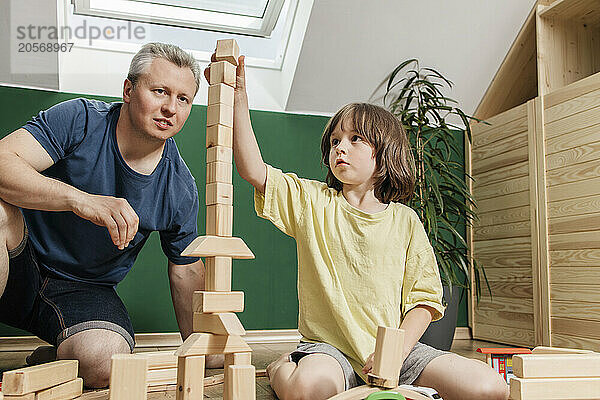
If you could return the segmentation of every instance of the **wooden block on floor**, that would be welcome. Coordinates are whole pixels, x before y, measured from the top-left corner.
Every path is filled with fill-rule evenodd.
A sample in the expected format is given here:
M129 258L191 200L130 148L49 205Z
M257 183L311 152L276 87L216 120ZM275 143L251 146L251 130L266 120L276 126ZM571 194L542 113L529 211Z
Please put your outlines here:
M70 400L82 395L83 391L83 378L77 378L73 380L56 386L51 388L40 391L35 394L35 400Z
M178 358L177 381L176 400L202 400L204 395L205 356L196 356L180 357Z
M245 330L238 318L236 314L227 312L225 313L204 313L194 312L193 319L193 332L198 332L211 333L219 335L237 335L241 336L246 334Z
M510 399L515 400L585 400L598 399L600 391L600 377L592 378L548 378L526 379L515 377L510 379Z
M208 333L192 333L184 342L182 346L181 345L175 353L179 356L188 356L214 354L242 353L252 351L248 345L240 336L234 335L225 336L221 335L216 335Z
M368 374L368 383L387 388L393 388L397 386L402 364L402 356L404 340L404 331L400 329L390 328L379 326L377 332L375 352L373 366L371 374Z
M76 379L78 374L78 360L60 360L35 366L4 372L2 382L2 393L5 395L21 395L38 391L45 389Z
M231 292L231 275L232 261L231 257L206 257L205 262L205 286L206 291Z
M207 127L213 126L219 124L228 127L233 127L233 109L231 106L224 104L212 104L207 107Z
M214 183L208 183L206 186L206 205L220 204L233 205L233 185L226 183L216 182Z
M588 354L595 352L591 350L566 348L555 347L537 346L532 350L532 354Z
M582 377L600 377L600 354L591 353L591 354L527 354L513 356L513 371L514 375L520 378L559 378Z
M153 370L169 368L177 368L177 356L175 356L174 351L156 351L152 352L147 352L135 353L148 359L148 371Z
M193 301L192 308L193 312L206 313L238 312L242 312L244 308L244 292L240 291L230 292L219 292L199 291L195 291L193 295Z
M233 237L207 236L202 236L193 240L182 253L183 256L209 257L214 256L221 256L242 259L253 259L254 255L243 241L241 238Z
M225 397L225 389L224 392L224 400L255 400L256 396L256 388L255 367L251 365L228 365L228 371L225 383L228 387L226 391L228 398Z
M225 355L224 366L224 377L225 381L227 381L229 373L228 367L231 365L251 365L251 353L230 353ZM229 385L224 385L223 390L223 398L229 398L230 394L228 393Z
M165 368L159 369L149 369L148 372L147 383L148 387L153 387L161 385L165 385L176 384L177 378L177 360L174 367Z
M216 162L212 162L207 164L207 170L206 183L215 183L217 182L231 184L232 182L232 164L218 161Z
M230 86L235 88L236 84L236 66L226 61L218 61L210 64L210 85L213 85L223 83Z
M223 125L218 124L207 127L206 132L206 147L210 148L214 146L222 146L226 147L231 148L233 144L233 132L232 127L228 127ZM232 164L229 161L228 164Z
M230 163L232 163L233 157L233 151L231 147L219 146L214 146L207 149L206 162L209 163L219 161Z
M237 43L234 39L221 39L217 40L216 53L216 61L226 61L234 65L238 65L239 51L239 47Z
M224 104L233 107L234 105L234 88L230 86L223 83L218 83L220 84L210 85L208 91L208 105L219 104Z
M147 392L147 372L148 358L134 354L117 354L112 356L109 395L109 400L146 400Z
M213 205L206 206L206 234L216 236L231 237L233 224L233 205L217 204Z

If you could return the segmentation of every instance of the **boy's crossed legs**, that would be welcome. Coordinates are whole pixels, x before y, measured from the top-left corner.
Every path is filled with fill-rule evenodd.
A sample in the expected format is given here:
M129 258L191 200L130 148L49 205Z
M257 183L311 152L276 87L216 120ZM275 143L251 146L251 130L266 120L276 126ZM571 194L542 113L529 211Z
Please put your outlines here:
M506 400L509 395L508 385L500 375L486 364L480 361L469 359L452 353L448 353L439 356L430 361L418 377L412 384L418 386L433 387L446 400L456 400L480 399L492 400L499 399ZM281 400L297 400L308 399L315 400L326 399L345 390L346 380L343 370L339 362L332 355L315 353L302 357L297 364L291 361L288 352L269 365L267 370L272 388Z

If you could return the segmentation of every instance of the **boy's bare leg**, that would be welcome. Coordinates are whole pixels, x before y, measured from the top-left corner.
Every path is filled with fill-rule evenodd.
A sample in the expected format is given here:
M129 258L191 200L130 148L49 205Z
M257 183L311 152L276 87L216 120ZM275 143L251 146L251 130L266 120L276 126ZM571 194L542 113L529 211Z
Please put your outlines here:
M8 277L9 267L9 258L8 251L14 249L20 244L23 239L24 231L24 223L22 214L18 208L0 199L0 296L3 294Z
M502 377L488 365L482 361L470 359L454 354L448 354L437 357L430 362L413 384L419 386L431 387L437 390L441 397L445 400L453 400L457 399L466 400L472 399L505 400L509 398L509 387Z
M277 395L282 400L291 400L306 399L317 400L326 399L345 390L345 379L342 368L334 358L325 354L311 354L304 357L297 364L289 361L289 353L283 355L277 360L270 364L267 369L271 386Z

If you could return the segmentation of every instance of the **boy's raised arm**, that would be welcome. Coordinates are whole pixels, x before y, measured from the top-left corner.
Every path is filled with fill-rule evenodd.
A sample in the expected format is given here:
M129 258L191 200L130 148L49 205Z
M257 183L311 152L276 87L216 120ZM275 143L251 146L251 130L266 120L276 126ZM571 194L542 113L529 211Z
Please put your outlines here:
M245 63L244 56L240 56L238 62L236 74L236 86L234 94L233 148L234 158L237 170L241 177L247 181L261 193L264 193L265 189L267 173L267 168L262 158L251 124L249 112L248 99L245 84ZM205 71L205 76L209 81L209 67ZM212 61L216 60L213 53Z

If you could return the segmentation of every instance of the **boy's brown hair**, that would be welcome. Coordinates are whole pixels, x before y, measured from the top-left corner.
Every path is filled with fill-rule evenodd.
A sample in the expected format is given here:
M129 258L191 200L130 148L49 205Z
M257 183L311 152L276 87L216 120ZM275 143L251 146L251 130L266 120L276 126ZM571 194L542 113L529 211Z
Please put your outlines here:
M343 123L343 130L353 130L365 138L374 148L376 165L374 189L376 198L383 203L396 202L407 202L412 197L415 184L415 165L409 142L402 124L393 114L381 107L366 103L351 103L339 110L329 121L324 130L321 142L322 161L328 170L326 181L328 186L340 191L343 185L333 174L329 165L330 138L338 123Z

